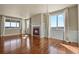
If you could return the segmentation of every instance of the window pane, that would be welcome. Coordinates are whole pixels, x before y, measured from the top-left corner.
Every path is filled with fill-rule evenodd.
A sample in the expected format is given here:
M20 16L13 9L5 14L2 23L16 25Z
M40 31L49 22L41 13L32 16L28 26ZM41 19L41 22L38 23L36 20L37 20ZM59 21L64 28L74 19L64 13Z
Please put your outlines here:
M5 22L5 27L10 27L10 22Z
M16 27L16 22L11 22L11 27Z
M62 15L58 15L58 27L64 27L64 16Z
M51 25L51 27L57 27L57 16L51 16L51 21L50 19Z
M17 22L17 26L18 28L20 24L18 23L20 22Z

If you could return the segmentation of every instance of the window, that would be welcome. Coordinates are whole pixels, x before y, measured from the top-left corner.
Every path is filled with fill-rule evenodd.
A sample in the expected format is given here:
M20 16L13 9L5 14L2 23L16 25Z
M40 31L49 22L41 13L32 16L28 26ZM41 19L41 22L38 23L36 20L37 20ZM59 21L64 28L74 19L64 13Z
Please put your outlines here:
M5 27L8 28L19 28L20 26L20 21L7 21L6 19L5 23Z
M16 27L16 22L11 22L11 27Z
M51 27L64 27L64 15L62 14L57 15L51 16L50 23L51 23Z
M16 25L16 27L20 27L20 22L17 22Z
M5 27L10 27L10 22L6 21L5 23Z
M64 16L62 15L58 15L58 27L64 27Z

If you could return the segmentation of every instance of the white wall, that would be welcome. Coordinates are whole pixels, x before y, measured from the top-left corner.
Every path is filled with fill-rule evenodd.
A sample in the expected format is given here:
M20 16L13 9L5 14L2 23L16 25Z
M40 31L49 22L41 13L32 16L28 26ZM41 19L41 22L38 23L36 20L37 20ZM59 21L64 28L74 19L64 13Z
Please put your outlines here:
M26 34L30 34L30 30L32 30L30 28L30 23L31 25L30 20L31 19L25 19L25 30ZM27 25L27 22L29 22L29 24ZM28 25L29 25L28 29L27 27Z
M68 24L69 22L68 28L69 26L68 31L68 40L72 42L77 42L78 40L78 33L77 35L78 29L78 10L77 6L73 6L75 7L70 7L68 10L68 17L69 15L68 20Z
M31 17L31 25L40 25L41 23L41 14L38 14Z
M45 30L44 31L45 33L44 34L45 37L49 37L50 38L50 35L49 34L50 33L50 30L49 30L49 15L46 14L44 14L44 27L45 27ZM49 33L48 33L49 32Z
M21 23L22 21L21 25L22 23L21 27L22 25L21 31L22 29L22 34L25 34L25 19L22 19Z

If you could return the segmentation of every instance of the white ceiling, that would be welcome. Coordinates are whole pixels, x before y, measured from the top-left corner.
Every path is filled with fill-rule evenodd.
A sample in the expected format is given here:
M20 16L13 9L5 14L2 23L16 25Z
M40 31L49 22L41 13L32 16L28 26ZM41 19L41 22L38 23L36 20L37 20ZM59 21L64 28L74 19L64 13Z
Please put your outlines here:
M31 16L39 13L46 13L47 12L47 8L48 8L48 12L53 12L53 11L59 10L71 6L70 4L49 4L49 5L46 4L2 4L0 5L0 13L2 15L14 16L15 17L29 18ZM48 6L48 7L47 7Z

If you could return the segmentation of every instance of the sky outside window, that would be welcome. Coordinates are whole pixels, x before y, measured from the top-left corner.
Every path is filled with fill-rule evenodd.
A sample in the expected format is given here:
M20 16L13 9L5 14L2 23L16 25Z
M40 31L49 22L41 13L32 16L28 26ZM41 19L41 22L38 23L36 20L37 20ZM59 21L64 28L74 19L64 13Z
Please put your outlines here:
M51 17L50 24L51 22L51 27L64 27L64 15L62 14L58 15L51 16Z
M58 27L64 27L64 16L62 15L58 15Z
M51 16L51 22L50 20L51 24L51 27L57 27L57 16Z

